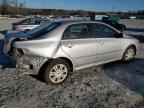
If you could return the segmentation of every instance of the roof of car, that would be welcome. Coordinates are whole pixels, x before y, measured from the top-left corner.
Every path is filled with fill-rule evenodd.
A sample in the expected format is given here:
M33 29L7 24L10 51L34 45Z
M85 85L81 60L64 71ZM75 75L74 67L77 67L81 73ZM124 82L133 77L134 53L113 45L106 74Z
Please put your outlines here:
M59 23L63 26L68 26L74 24L87 23L94 23L106 25L116 30L117 31L116 29L109 25L101 21L97 21L89 20L64 20L62 21L55 21L53 22Z
M63 24L70 24L83 23L97 23L95 22L99 23L103 23L102 22L89 20L65 20L61 21L53 21L55 22Z

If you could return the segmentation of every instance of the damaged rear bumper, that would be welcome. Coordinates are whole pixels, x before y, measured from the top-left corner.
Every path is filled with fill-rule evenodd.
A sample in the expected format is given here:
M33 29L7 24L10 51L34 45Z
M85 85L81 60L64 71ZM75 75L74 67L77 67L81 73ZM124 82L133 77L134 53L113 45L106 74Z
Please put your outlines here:
M40 69L44 63L48 60L47 58L39 57L33 57L23 56L21 57L16 57L15 62L16 60L16 69L17 73L21 73L32 74L38 74Z

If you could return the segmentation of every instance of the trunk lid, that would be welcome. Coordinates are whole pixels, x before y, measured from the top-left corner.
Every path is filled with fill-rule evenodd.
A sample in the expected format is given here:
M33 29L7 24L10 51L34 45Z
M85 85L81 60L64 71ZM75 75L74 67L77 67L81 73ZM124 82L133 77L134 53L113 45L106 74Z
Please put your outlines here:
M10 52L12 47L12 43L16 40L28 40L26 39L30 38L30 34L29 36L27 33L15 31L8 31L5 36L4 39L4 50L5 54L9 54L9 52Z

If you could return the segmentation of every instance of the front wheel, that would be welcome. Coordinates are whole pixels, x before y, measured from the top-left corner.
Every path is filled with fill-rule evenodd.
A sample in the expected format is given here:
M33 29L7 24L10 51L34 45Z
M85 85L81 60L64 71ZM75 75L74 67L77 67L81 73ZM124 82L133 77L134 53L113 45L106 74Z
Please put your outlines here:
M46 82L47 83L51 85L58 85L64 82L67 78L70 72L70 68L68 63L62 59L56 59L58 60L53 60L53 61L49 63L44 74L44 78Z
M136 52L136 51L135 47L131 46L129 46L124 53L122 60L122 61L127 62L131 61L135 56Z

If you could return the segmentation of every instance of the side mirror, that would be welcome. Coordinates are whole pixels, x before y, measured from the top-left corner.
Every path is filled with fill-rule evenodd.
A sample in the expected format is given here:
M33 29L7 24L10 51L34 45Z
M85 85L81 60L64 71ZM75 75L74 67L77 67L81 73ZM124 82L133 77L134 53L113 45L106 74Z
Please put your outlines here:
M114 36L117 38L122 38L123 37L123 33L118 33Z

